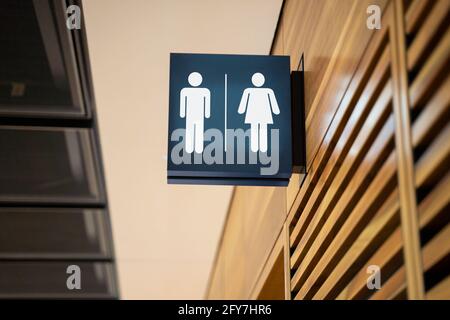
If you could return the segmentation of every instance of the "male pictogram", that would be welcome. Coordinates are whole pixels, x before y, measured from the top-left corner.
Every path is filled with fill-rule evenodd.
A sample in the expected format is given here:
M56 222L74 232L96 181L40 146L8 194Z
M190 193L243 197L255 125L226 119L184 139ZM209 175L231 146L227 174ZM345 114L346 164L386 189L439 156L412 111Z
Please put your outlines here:
M180 118L186 118L185 143L185 150L187 153L191 153L195 150L196 153L203 153L204 137L204 118L210 118L210 91L206 88L201 88L197 87L202 83L202 75L197 72L192 72L188 77L188 82L193 87L185 87L180 92Z

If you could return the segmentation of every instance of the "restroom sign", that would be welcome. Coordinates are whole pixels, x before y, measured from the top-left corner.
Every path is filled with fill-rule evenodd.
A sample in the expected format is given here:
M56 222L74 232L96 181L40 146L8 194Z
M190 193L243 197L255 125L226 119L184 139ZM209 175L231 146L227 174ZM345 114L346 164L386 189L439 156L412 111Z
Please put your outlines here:
M290 72L289 56L222 55L212 54L189 54L173 53L170 57L169 126L168 139L168 182L183 184L217 184L283 186L288 184L292 171Z

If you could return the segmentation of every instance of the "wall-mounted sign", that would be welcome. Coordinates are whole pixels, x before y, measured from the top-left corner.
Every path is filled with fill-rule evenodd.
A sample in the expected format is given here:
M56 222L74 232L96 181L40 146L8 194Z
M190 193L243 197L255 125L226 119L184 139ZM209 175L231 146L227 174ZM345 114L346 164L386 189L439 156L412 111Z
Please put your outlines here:
M169 128L168 141L168 183L195 184L268 185L287 185L292 172L291 113L290 80L290 62L288 56L219 55L209 54L170 54Z

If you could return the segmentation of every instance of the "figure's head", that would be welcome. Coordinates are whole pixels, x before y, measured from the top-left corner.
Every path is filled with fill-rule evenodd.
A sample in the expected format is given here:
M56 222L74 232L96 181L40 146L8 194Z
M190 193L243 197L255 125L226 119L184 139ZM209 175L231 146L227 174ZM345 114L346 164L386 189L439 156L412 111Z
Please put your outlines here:
M259 73L254 73L252 77L252 81L253 85L257 87L261 87L265 82L265 79L263 74L258 72Z
M195 87L199 86L202 82L202 77L200 73L196 72L192 72L188 77L188 81L191 86Z

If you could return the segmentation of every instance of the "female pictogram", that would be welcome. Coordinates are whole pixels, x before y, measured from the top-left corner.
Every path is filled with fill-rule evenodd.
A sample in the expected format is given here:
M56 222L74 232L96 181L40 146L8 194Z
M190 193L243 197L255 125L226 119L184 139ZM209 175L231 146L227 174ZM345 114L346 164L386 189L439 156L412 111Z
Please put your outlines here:
M260 72L253 74L251 79L253 84L255 87L245 89L242 96L239 106L238 111L239 114L245 114L245 123L250 125L250 148L253 153L258 151L267 152L268 147L267 143L268 137L267 128L268 124L273 124L272 113L276 115L280 114L280 110L273 90L270 88L262 88L265 81L264 75Z

